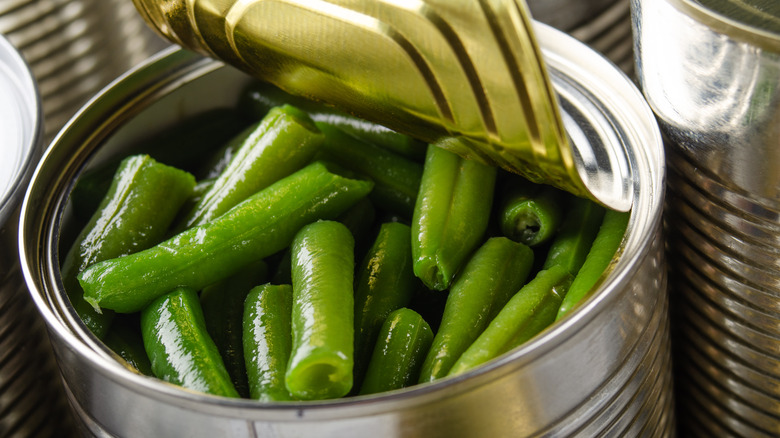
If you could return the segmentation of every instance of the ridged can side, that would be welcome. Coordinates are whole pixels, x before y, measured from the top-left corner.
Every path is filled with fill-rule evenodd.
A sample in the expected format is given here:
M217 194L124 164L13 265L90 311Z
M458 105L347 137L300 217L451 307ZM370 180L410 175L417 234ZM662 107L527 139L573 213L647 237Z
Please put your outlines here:
M768 6L764 13L754 8L752 17L741 6L715 0L668 0L657 2L633 0L632 7L640 85L665 134L669 169L668 200L665 208L672 306L681 430L694 436L777 436L780 432L780 235L780 160L778 112L780 59L780 35L763 21L775 6Z

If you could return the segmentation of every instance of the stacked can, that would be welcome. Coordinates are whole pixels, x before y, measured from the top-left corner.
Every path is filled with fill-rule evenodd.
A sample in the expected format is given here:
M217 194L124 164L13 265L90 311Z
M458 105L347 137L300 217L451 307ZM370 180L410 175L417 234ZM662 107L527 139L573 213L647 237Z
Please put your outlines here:
M0 169L0 437L30 437L67 436L68 419L66 406L53 355L41 317L36 311L28 294L20 272L16 242L19 205L33 169L41 152L41 126L39 101L35 83L29 70L19 54L4 37L0 36L0 131L2 135Z
M0 31L22 54L29 64L38 83L43 105L45 125L45 143L49 141L80 106L101 88L136 64L167 45L149 29L145 26L131 2L118 0L4 0L0 5Z
M667 140L669 173L666 221L675 317L677 376L681 424L691 436L780 436L780 122L780 3L756 0L741 2L677 0L651 1L633 0L638 75L645 94L660 121Z

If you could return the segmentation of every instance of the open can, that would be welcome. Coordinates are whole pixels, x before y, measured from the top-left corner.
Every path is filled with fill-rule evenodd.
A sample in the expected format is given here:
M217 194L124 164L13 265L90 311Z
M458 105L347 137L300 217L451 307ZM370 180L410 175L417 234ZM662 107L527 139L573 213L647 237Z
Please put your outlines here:
M66 433L67 410L53 355L42 320L26 291L19 265L17 246L17 225L20 204L33 170L42 151L42 118L37 85L23 57L5 37L0 35L0 149L2 153L0 160L0 434L7 437L50 436Z
M661 215L665 183L664 153L657 125L640 92L618 68L576 40L548 26L534 24L565 116L577 127L569 135L584 136L607 133L623 146L631 172L634 203L626 234L613 269L599 281L596 292L574 312L522 346L477 369L451 378L386 393L315 402L260 403L252 400L224 398L197 393L131 372L78 320L63 291L59 268L59 239L69 220L69 194L77 178L85 171L149 134L184 118L219 106L234 107L241 91L254 78L221 63L181 49L167 50L118 80L86 105L62 130L38 166L23 205L20 230L21 256L29 290L48 324L70 400L85 433L97 436L286 437L314 436L435 437L486 436L674 436L674 429L666 277L661 230Z

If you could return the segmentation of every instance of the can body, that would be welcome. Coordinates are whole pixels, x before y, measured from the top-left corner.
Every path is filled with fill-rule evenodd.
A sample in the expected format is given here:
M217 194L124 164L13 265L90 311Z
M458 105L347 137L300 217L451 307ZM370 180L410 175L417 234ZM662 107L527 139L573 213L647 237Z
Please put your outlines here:
M261 403L196 394L128 371L78 321L57 284L57 242L62 224L67 221L66 208L69 182L77 177L82 167L120 150L143 132L153 132L187 113L194 114L219 105L234 105L239 91L251 78L230 67L185 51L169 51L124 78L121 86L105 90L66 127L39 166L24 203L20 233L26 278L32 295L49 324L68 393L86 431L97 436L265 436L288 437L311 436L453 437L464 436L674 436L666 275L661 234L661 211L665 176L661 139L651 113L633 84L611 64L561 32L539 24L540 39L567 115L581 124L580 136L595 125L616 128L614 134L626 147L634 176L635 205L620 259L597 293L573 314L528 343L481 368L455 377L390 393L324 402ZM580 78L577 73L587 67L601 70ZM611 102L594 98L609 89Z
M28 67L14 47L0 34L0 125L2 158L0 162L0 434L7 437L15 437L67 435L69 417L52 352L43 321L29 297L20 271L17 247L17 228L19 208L25 189L42 150L40 107L36 84Z
M777 436L780 432L780 245L780 108L780 34L741 25L700 5L708 2L636 0L632 3L637 45L636 55L641 86L666 135L669 167L669 193L666 214L674 324L679 331L675 360L679 369L681 421L686 430L700 436Z

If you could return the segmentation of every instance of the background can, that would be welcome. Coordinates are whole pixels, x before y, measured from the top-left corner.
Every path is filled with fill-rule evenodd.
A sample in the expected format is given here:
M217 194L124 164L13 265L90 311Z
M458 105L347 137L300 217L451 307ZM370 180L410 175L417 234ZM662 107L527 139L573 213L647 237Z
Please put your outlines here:
M667 139L669 174L669 194L666 215L675 334L675 352L681 424L686 434L701 436L780 436L780 3L768 1L725 2L720 0L633 0L632 5L636 39L636 56L640 83Z
M0 31L19 51L26 60L37 82L42 102L44 125L44 144L48 144L64 124L84 103L103 87L130 68L169 44L147 27L130 2L121 0L3 0L0 4Z
M19 52L0 33L0 150L2 154L0 160L0 437L44 437L67 434L69 417L53 354L45 329L44 323L31 300L21 274L17 249L17 225L20 204L33 170L42 151L42 126L40 101L35 80Z
M58 238L67 219L68 192L82 171L120 151L139 137L184 117L218 106L233 106L242 87L252 78L220 63L180 49L167 51L121 79L84 107L59 134L37 169L23 205L20 233L21 253L27 285L49 327L70 399L85 433L100 436L320 436L431 437L486 436L674 436L674 427L666 278L661 231L661 211L664 195L665 171L661 139L653 115L633 83L612 64L571 37L542 24L537 24L538 35L565 113L580 130L570 134L585 136L594 131L606 132L623 145L633 178L634 207L619 259L610 275L599 283L598 292L571 315L526 344L479 369L457 377L385 394L322 402L267 404L198 394L129 372L79 323L60 286L58 263Z

